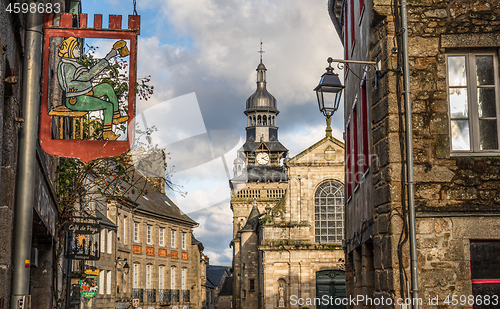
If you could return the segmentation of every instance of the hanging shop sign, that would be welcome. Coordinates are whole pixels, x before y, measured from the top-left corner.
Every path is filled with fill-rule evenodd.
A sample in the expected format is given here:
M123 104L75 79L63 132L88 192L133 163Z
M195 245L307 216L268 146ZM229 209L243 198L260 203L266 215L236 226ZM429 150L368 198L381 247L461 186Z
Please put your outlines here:
M140 16L136 15L129 16L127 29L121 29L122 15L109 15L109 29L102 28L102 15L94 15L94 28L87 28L87 15L63 14L60 18L60 26L53 26L53 15L46 14L44 20L43 85L40 124L40 144L47 153L58 156L76 158L88 162L94 159L119 155L129 150L133 140L133 125L129 125L135 117L135 100L137 57L137 38L140 26ZM75 21L80 27L72 27Z
M65 225L67 238L65 252L65 256L67 259L80 260L99 260L100 256L99 243L100 245L99 237L101 229L100 225L96 223L90 223L70 222Z
M92 298L96 295L98 291L99 281L99 270L88 270L86 271L85 272L86 276L85 278L80 280L80 292L82 296L88 299Z

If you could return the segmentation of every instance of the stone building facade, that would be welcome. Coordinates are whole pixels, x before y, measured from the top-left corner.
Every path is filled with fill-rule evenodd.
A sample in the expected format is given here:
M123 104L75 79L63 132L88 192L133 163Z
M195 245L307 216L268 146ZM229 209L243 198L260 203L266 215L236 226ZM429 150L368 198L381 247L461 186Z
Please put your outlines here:
M180 210L169 198L155 188L149 182L144 185L146 195L130 196L130 202L108 203L108 213L115 217L117 229L116 242L116 254L115 271L112 275L112 288L115 292L115 302L125 302L135 298L139 300L140 307L185 306L192 308L201 308L201 300L202 290L200 277L204 264L201 258L203 246L199 246L199 242L194 240L192 233L197 224ZM112 307L115 303L107 301L104 295L101 302L96 302L99 308ZM130 268L128 274L123 271L123 266L126 261ZM99 265L106 265L104 260L99 261Z
M133 176L138 180L134 185L143 190L129 194L127 199L112 200L97 196L91 199L88 209L95 210L92 214L98 217L101 227L100 240L100 259L96 261L88 261L83 264L75 263L72 274L76 277L81 276L87 269L99 270L98 292L92 299L85 299L77 293L72 302L78 307L115 308L129 308L133 299L137 299L140 307L164 308L173 306L200 309L205 308L206 290L205 286L207 258L203 253L204 248L202 243L194 238L193 230L198 224L182 212L164 193L164 182L157 179L148 179L138 175Z
M289 152L278 142L276 120L276 99L265 90L265 67L261 61L257 69L257 90L247 101L245 113L248 117L247 140L238 153L238 157L234 162L235 177L231 180L231 208L233 212L233 303L233 308L293 308L304 305L314 308L310 303L315 298L332 293L339 297L345 294L344 275L344 253L342 249L342 241L344 233L344 144L332 137L330 129L324 138L291 159L279 160ZM263 114L268 120L271 113L271 124L258 120ZM261 130L270 133L259 135L252 132Z
M472 302L452 304L452 298L473 297L477 299L498 293L500 238L500 229L496 228L500 206L499 174L500 164L499 118L500 108L499 80L500 14L499 1L409 1L408 6L409 61L413 130L416 220L419 287L423 308L431 308L429 301L439 300L439 305L448 308L472 308ZM347 163L346 172L347 185L346 222L347 278L348 295L391 298L408 297L407 284L410 275L407 225L406 178L402 67L401 23L398 6L385 1L333 1L329 2L329 14L344 45L346 59L377 61L379 72L376 79L373 72L365 73L361 65L351 64L344 77L346 148ZM359 304L357 308L376 308ZM476 301L474 308L482 308ZM400 307L395 304L386 308Z

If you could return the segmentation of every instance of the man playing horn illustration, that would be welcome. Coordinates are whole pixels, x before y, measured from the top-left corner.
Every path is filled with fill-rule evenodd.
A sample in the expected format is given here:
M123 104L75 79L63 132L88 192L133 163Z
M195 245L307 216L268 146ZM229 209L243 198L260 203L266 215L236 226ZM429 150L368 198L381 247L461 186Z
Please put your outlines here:
M58 55L62 58L57 69L57 77L61 88L65 91L66 97L66 107L72 110L79 111L95 111L102 110L104 115L103 128L103 140L115 140L121 135L116 135L112 130L112 124L116 125L127 121L129 117L120 115L118 99L114 90L110 84L103 83L93 86L91 81L100 74L109 64L109 60L118 55L117 48L123 48L124 41L118 41L107 55L91 68L87 68L76 61L81 55L81 51L76 37L69 37L60 44Z

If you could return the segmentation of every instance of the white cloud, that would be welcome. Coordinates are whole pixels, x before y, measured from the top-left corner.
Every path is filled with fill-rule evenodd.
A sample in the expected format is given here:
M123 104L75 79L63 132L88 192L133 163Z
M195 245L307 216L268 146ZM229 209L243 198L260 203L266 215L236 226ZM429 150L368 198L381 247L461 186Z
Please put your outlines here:
M199 223L199 227L194 230L195 237L203 243L205 248L205 252L210 258L210 264L231 265L232 255L232 250L229 246L230 242L232 239L232 215L229 206L229 199L227 199L218 204L208 208L203 209L194 213L188 213L189 216Z

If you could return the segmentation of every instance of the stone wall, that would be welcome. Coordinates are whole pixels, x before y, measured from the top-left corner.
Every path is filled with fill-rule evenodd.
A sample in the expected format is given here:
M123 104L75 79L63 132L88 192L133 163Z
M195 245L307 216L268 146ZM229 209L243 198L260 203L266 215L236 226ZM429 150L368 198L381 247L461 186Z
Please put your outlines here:
M431 213L438 218L443 213L497 212L500 206L499 175L499 157L451 156L447 93L445 53L452 51L468 51L480 48L498 52L499 45L498 36L500 30L498 1L448 1L442 2L420 1L409 3L408 10L409 33L410 79L413 119L414 166L415 180L415 199L417 211ZM400 162L404 159L399 132L404 130L404 121L399 119L400 110L396 92L396 73L388 72L377 84L378 89L372 92L372 126L373 148L378 157L378 164L373 165L374 209L374 228L375 286L376 294L390 291L397 294L400 283L396 250L402 221L392 213L399 208L405 183L402 178ZM457 239L452 232L454 222L467 222L472 226L478 223L478 218L452 218L419 219L418 241L421 290L429 294L444 295L448 293L471 294L468 258L464 257L469 242L467 232ZM371 32L370 57L382 59L382 70L393 68L397 60L393 52L394 22L384 1L375 1ZM408 244L404 248L403 265L409 275ZM432 226L432 232L423 226Z
M439 298L439 304L443 306L443 300L456 294L458 298L463 295L467 296L471 294L472 289L470 267L470 239L500 239L500 231L496 228L498 224L498 217L442 217L440 218L417 218L417 241L419 276L421 294L428 303L429 298ZM446 308L470 308L473 306L449 306ZM420 308L436 308L427 304Z
M414 152L415 200L419 218L418 239L421 289L430 294L471 293L467 252L473 229L487 220L490 213L497 213L500 208L500 158L495 154L488 156L450 155L450 126L446 74L446 53L485 51L500 53L500 16L499 1L440 1L423 0L408 2L410 77ZM369 186L372 191L362 195L371 196L372 200L355 196L346 205L354 212L347 214L348 241L355 231L360 237L348 251L348 291L352 294L364 294L372 285L374 297L399 295L400 277L397 251L402 225L399 215L406 195L405 166L401 164L405 159L403 90L402 75L398 72L395 26L389 1L377 0L367 4L362 21L356 17L356 41L354 54L349 59L380 61L378 83L368 74L371 133L371 147L372 159L369 173L360 187ZM352 116L350 111L356 95L360 93L360 81L349 72L345 81L345 120ZM373 284L368 273L363 273L371 258L366 247L373 241ZM373 211L369 228L361 225L362 219L359 215L365 208ZM409 275L408 242L402 247L403 265ZM454 233L456 224L470 225L469 232L457 237ZM354 65L349 68L360 77L363 72ZM422 227L427 223L434 228L432 232ZM358 34L368 32L367 40ZM363 204L362 209L357 209L357 204ZM498 237L489 234L488 239Z
M259 273L259 256L258 245L259 239L257 234L251 231L241 232L241 258L240 262L241 276L239 276L240 284L240 291L233 291L234 296L239 294L241 304L241 308L255 309L259 308L259 282L260 278ZM251 287L250 280L254 280L253 290L249 288Z

